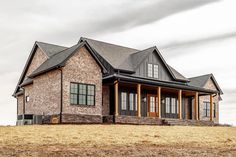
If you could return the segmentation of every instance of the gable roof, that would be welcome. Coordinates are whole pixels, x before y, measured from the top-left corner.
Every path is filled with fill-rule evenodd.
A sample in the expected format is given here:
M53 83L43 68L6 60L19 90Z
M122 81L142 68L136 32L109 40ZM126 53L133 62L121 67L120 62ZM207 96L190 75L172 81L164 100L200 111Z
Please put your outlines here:
M41 74L51 70L59 67L64 66L65 62L75 53L77 49L81 48L83 46L87 46L88 49L90 49L90 48L88 44L86 42L83 42L79 43L58 53L54 55L49 59L47 60L42 64L33 72L32 73L29 77L34 77ZM102 68L105 73L106 71L105 67L99 62L99 61L96 57L91 50L89 50L89 51L98 63Z
M37 49L38 48L40 48L44 53L47 57L48 58L49 58L53 55L61 51L67 47L65 47L52 44L45 43L36 41L34 44L29 56L24 67L23 72L22 72L17 84L17 85L13 94L13 96L16 94L19 88L19 85L25 80L23 80L29 67L32 60L34 56Z
M139 50L125 47L108 43L87 38L81 37L80 41L78 42L87 41L90 46L101 56L106 60L107 60L110 65L115 69L123 70L128 71L135 72L135 70L140 63L151 53L155 51L156 51L158 56L159 56L169 72L174 79L174 80L187 82L190 81L186 78L176 70L168 65L157 48L156 46L151 47L144 50Z
M205 74L207 75L203 75L190 78L188 79L190 80L189 85L197 87L205 88L204 87L209 79L212 79L214 84L215 84L215 85L217 89L220 93L221 94L223 94L223 92L219 86L213 74Z
M56 45L42 42L36 41L36 43L38 46L49 58L57 53L66 49L67 49L67 47Z

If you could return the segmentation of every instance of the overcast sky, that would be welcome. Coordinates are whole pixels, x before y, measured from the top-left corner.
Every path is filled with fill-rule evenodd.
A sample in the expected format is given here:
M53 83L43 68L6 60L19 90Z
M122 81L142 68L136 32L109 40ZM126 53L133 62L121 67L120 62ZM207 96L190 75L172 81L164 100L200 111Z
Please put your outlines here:
M85 1L79 0L39 0L35 1L29 0L0 1L0 99L0 125L15 124L16 118L16 100L11 96L14 90L28 56L35 41L42 41L67 46L71 46L77 42L81 36L105 41L139 49L144 49L156 45L159 49L167 62L187 77L191 77L204 74L213 73L222 89L224 93L223 100L220 104L220 123L236 124L236 63L235 59L236 47L236 0L150 0L146 1L140 0L121 0L117 1L105 0L89 0Z

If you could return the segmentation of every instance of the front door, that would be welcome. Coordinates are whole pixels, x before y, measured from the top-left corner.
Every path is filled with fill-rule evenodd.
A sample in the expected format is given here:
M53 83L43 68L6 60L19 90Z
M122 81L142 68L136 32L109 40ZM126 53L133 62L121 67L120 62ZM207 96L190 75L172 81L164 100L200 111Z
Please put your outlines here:
M147 99L148 103L148 113L149 117L156 117L157 115L157 99L156 95L152 95L148 94L148 101Z
M166 96L168 97L163 97L162 100L161 105L162 103L162 117L165 118L178 118L178 102L176 97L172 97Z

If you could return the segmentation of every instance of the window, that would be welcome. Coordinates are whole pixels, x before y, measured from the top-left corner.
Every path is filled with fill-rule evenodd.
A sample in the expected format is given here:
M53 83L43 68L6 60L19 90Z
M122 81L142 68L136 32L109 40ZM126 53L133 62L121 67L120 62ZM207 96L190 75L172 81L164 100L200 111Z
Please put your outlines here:
M159 72L158 68L158 65L154 65L154 78L158 78L159 77L158 70Z
M165 102L166 106L166 113L170 113L170 98L168 96L166 99L166 104Z
M208 102L204 102L204 104L203 113L205 117L209 117L210 115L210 103Z
M148 64L148 77L153 77L153 65L152 64Z
M127 93L123 92L121 94L121 108L122 110L126 110L127 108Z
M93 85L84 84L76 83L71 83L70 86L70 102L71 104L88 105L95 105L95 86Z
M155 97L152 97L151 95L150 100L150 112L155 112Z
M138 98L137 100L137 94L135 94L135 109L137 112L137 102Z
M175 115L176 111L176 98L171 98L171 113L174 113Z
M129 110L133 111L134 109L134 95L135 94L131 93L129 95Z
M24 97L26 98L25 101L28 102L29 102L30 98L29 100L29 96Z
M154 64L148 64L148 77L158 78L159 76L159 69L158 65Z

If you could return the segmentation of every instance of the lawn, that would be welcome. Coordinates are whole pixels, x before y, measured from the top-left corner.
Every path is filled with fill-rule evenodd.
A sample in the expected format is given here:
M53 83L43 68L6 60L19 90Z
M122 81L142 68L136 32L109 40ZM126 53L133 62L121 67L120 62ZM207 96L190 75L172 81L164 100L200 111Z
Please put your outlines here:
M61 156L112 156L163 156L236 156L236 127L203 127L161 126L117 125L38 125L32 126L4 126L0 127L0 156L56 156L54 157Z

